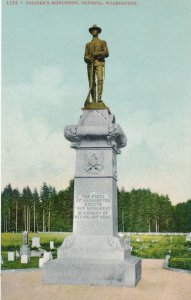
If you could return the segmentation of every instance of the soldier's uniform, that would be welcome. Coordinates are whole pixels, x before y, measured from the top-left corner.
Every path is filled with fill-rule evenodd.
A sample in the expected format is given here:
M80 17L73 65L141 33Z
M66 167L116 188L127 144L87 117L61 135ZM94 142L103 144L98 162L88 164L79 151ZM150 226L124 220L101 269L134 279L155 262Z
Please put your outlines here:
M109 56L109 53L106 41L102 40L101 41L98 37L94 37L90 42L86 44L84 57L84 61L87 63L87 68L89 84L89 87L93 89L91 91L92 101L96 103L96 82L95 77L97 77L97 84L98 102L102 101L101 99L103 88L104 66L105 62L105 58ZM89 30L91 34L91 32L94 28L99 29L99 32L101 32L101 28L100 28L95 25L93 25Z

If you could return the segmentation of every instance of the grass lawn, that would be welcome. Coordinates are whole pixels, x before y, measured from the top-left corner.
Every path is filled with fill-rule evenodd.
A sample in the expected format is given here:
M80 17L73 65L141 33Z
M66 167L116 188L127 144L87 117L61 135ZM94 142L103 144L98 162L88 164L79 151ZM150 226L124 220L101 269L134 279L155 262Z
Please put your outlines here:
M38 268L39 266L39 258L37 257L32 257L30 258L30 262L27 264L21 264L21 259L19 258L15 259L15 261L8 261L8 258L7 251L2 251L1 254L3 258L3 265L1 266L2 270L17 269L34 268Z
M37 257L32 257L30 258L30 262L27 264L21 264L20 262L20 258L15 259L15 261L8 261L8 251L19 251L22 244L22 233L2 233L1 238L1 254L3 259L2 270L10 269L33 268L38 268L39 262L39 258ZM34 233L30 233L29 236L29 244L31 247L32 243L32 237L40 237L40 240L41 248L50 251L50 241L54 241L54 245L57 249L62 243L65 237L69 235L71 233L38 233L40 234ZM56 253L56 249L51 253L53 254L53 258L56 258L57 254Z
M54 243L55 247L60 246L66 236L67 236L71 233L29 233L29 244L31 247L32 243L32 237L40 237L40 244L46 247L48 246L48 251L50 241L54 241ZM22 244L22 233L2 233L1 238L2 250L19 250Z
M174 236L166 235L135 235L131 235L132 256L133 255L143 258L159 258L164 259L166 255L171 255L171 257L191 258L191 242L190 244L186 242L186 236L172 235ZM3 262L2 269L30 268L34 268L38 267L38 262L39 258L31 257L30 263L26 265L20 263L20 258L18 258L13 262L9 262L7 259L7 252L19 250L22 243L22 233L2 233L2 252ZM72 233L29 233L29 245L32 246L32 236L40 236L40 243L42 248L50 252L50 241L54 241L55 248L57 248L61 245L65 237ZM53 253L53 257L56 258L56 249Z
M174 236L166 235L131 235L131 245L133 249L132 254L142 258L165 258L165 256L170 254L171 256L182 257L191 257L191 249L188 247L191 247L186 241L186 236L172 235ZM140 241L137 240L139 239Z

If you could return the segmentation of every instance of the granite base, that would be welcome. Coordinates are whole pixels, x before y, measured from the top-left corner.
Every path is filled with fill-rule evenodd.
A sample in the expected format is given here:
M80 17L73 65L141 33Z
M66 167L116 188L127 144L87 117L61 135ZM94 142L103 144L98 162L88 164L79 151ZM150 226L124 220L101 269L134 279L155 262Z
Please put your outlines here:
M135 286L141 278L141 259L133 256L129 256L127 260L107 260L101 259L97 260L81 259L57 259L48 262L44 264L43 269L43 279L45 284L59 284L82 285L93 285L135 287Z

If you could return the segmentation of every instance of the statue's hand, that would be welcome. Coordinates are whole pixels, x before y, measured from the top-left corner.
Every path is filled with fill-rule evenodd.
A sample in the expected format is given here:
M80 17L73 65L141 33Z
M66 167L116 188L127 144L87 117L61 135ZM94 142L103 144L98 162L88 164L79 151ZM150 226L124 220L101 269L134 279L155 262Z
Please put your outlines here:
M103 58L103 57L102 53L98 53L94 54L94 59L98 59L98 60Z
M84 59L86 63L93 63L94 62L94 58L92 57L85 57L85 59Z
M94 59L97 59L99 55L97 53L93 55Z

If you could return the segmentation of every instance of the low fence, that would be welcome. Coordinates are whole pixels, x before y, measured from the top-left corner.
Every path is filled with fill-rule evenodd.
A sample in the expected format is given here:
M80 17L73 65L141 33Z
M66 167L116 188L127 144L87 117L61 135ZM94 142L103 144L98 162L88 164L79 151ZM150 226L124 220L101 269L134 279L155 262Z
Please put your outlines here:
M182 236L190 234L190 232L185 233L175 232L118 232L120 236L121 235L127 235L131 234L136 235L178 235ZM54 231L49 231L51 232L46 231L42 232L44 231L32 232L32 231L29 233L46 234L71 234L74 232L70 232ZM4 233L17 233L15 232L1 232ZM19 233L21 232L16 232Z
M127 235L131 234L136 235L178 235L182 236L190 234L188 233L172 232L119 232L119 235ZM41 234L72 234L72 232L59 232L61 231L57 232L56 231L54 232L45 232L39 231L36 233Z
M183 233L167 232L126 232L122 233L124 232L119 232L119 234L123 235L127 234L128 235L134 234L132 235L157 235L155 236L160 235L178 235L182 236L190 234L188 233Z

